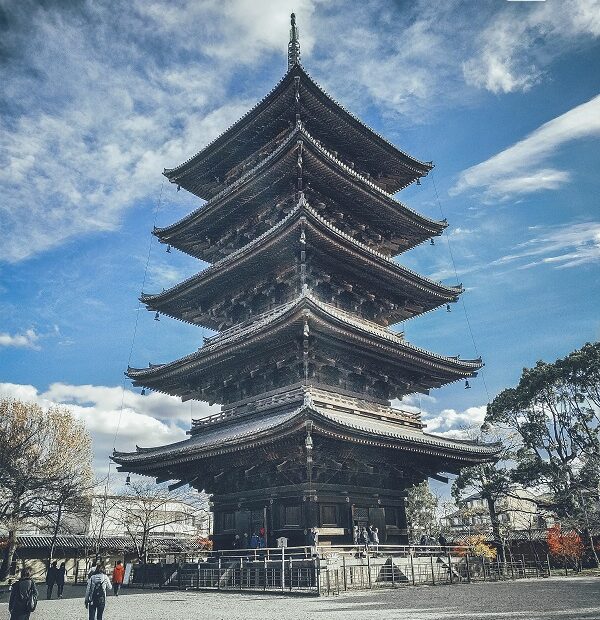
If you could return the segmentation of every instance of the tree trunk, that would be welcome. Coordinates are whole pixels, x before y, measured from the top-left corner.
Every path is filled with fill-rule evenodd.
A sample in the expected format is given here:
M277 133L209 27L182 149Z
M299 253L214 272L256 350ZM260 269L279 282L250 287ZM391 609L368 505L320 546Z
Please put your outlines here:
M49 567L53 559L54 554L59 530L62 517L63 507L62 503L58 503L58 510L55 524L53 530L52 538L49 552L48 565Z
M506 562L506 555L503 541L501 536L500 529L500 525L495 507L495 503L493 499L489 498L486 498L489 513L491 522L492 530L494 541L500 550L500 554L502 562Z
M8 534L7 545L4 551L2 561L0 568L0 581L7 579L10 569L17 544L17 533L16 529L9 529Z

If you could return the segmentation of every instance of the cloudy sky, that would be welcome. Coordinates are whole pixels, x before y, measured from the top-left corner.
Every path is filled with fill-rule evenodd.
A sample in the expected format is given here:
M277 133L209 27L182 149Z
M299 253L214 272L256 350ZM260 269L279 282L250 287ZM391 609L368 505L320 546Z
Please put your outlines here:
M399 258L401 263L446 283L462 282L467 292L449 314L441 310L401 325L410 341L443 354L484 357L486 369L467 392L458 383L406 404L423 410L430 431L450 433L481 421L487 399L517 380L523 367L542 359L550 361L599 337L600 185L597 172L600 131L600 4L594 0L408 2L312 0L134 0L122 2L0 0L0 394L71 405L93 433L97 467L105 467L111 447L130 449L182 439L191 419L210 411L205 403L182 404L158 393L142 397L123 380L124 368L171 360L199 347L203 331L165 318L158 322L136 303L140 291L157 292L204 267L176 251L169 255L149 234L153 225L168 225L199 205L198 200L163 182L161 169L179 164L223 131L266 93L285 72L290 11L295 10L300 28L303 65L327 91L405 151L436 163L434 174L400 194L403 202L431 217L450 220L448 234Z

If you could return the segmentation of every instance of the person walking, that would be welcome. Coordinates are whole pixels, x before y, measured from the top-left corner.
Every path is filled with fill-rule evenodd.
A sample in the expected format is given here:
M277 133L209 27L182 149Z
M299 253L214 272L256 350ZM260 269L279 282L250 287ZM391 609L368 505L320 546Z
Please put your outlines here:
M105 573L104 566L98 565L93 573L88 580L85 595L84 603L89 612L88 616L89 620L102 620L106 602L107 592L111 585L109 580Z
M65 562L62 562L57 570L56 575L57 594L59 599L63 599L63 594L66 578L66 566Z
M117 596L119 595L119 591L123 583L125 570L121 560L118 560L113 570L112 577L112 586L114 595Z
M20 579L13 584L10 592L9 605L10 620L30 620L30 614L36 609L38 595L38 591L35 584L31 578L31 573L28 568L24 568L21 572Z
M49 601L52 597L54 585L57 583L58 574L57 561L53 561L49 567L47 571L46 577L47 593L47 598Z

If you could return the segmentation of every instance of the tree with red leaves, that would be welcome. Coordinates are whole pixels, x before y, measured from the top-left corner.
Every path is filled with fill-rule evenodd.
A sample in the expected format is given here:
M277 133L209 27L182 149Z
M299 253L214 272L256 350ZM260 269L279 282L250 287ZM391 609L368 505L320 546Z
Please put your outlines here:
M552 556L561 559L566 569L568 563L573 563L575 570L577 570L585 551L585 547L578 533L574 531L562 532L559 523L548 529L547 534L547 542L549 551Z

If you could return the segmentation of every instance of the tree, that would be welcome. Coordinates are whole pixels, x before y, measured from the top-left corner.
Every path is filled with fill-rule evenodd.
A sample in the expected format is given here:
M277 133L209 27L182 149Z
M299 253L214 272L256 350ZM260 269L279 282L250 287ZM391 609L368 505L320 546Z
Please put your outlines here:
M464 496L474 493L478 494L485 503L490 519L491 527L494 540L501 552L502 561L506 559L504 540L502 535L498 507L499 500L507 495L510 491L512 484L509 471L492 463L484 463L462 469L453 483L451 492L456 502L459 507Z
M6 579L16 547L17 533L25 524L51 518L56 519L55 533L60 526L60 519L68 502L91 483L91 440L83 424L74 418L68 408L54 406L44 410L36 404L3 397L0 401L0 518L8 533L0 568L0 579Z
M206 501L197 494L191 494L184 491L170 492L165 488L154 484L135 481L129 486L126 493L123 497L122 507L118 514L119 521L132 542L139 560L146 563L152 548L153 536L161 530L168 531L171 525L186 523L191 531L197 529L197 524L203 519L207 512Z
M600 476L600 343L588 344L551 364L539 361L533 369L524 369L517 387L503 390L488 406L485 421L486 425L495 425L517 435L520 444L515 454L517 464L512 476L513 480L527 486L542 486L548 489L552 497L551 507L560 519L566 520L585 532L597 565L600 566L589 529L589 513L586 507L587 503L597 503Z
M576 571L584 554L585 548L581 539L578 533L574 531L562 532L560 525L556 524L550 528L547 533L547 538L548 550L552 556L560 559L565 566L565 570L568 563L573 563Z
M455 553L460 556L463 556L470 552L471 553L476 556L485 558L490 561L496 560L497 554L497 549L486 542L485 536L481 534L477 534L469 537L465 540L464 545L470 549L468 551L463 548L456 549Z
M406 511L409 539L412 544L418 544L421 536L425 535L429 537L433 536L436 526L436 516L435 512L438 505L438 498L431 492L428 482L426 481L414 486L409 490Z

